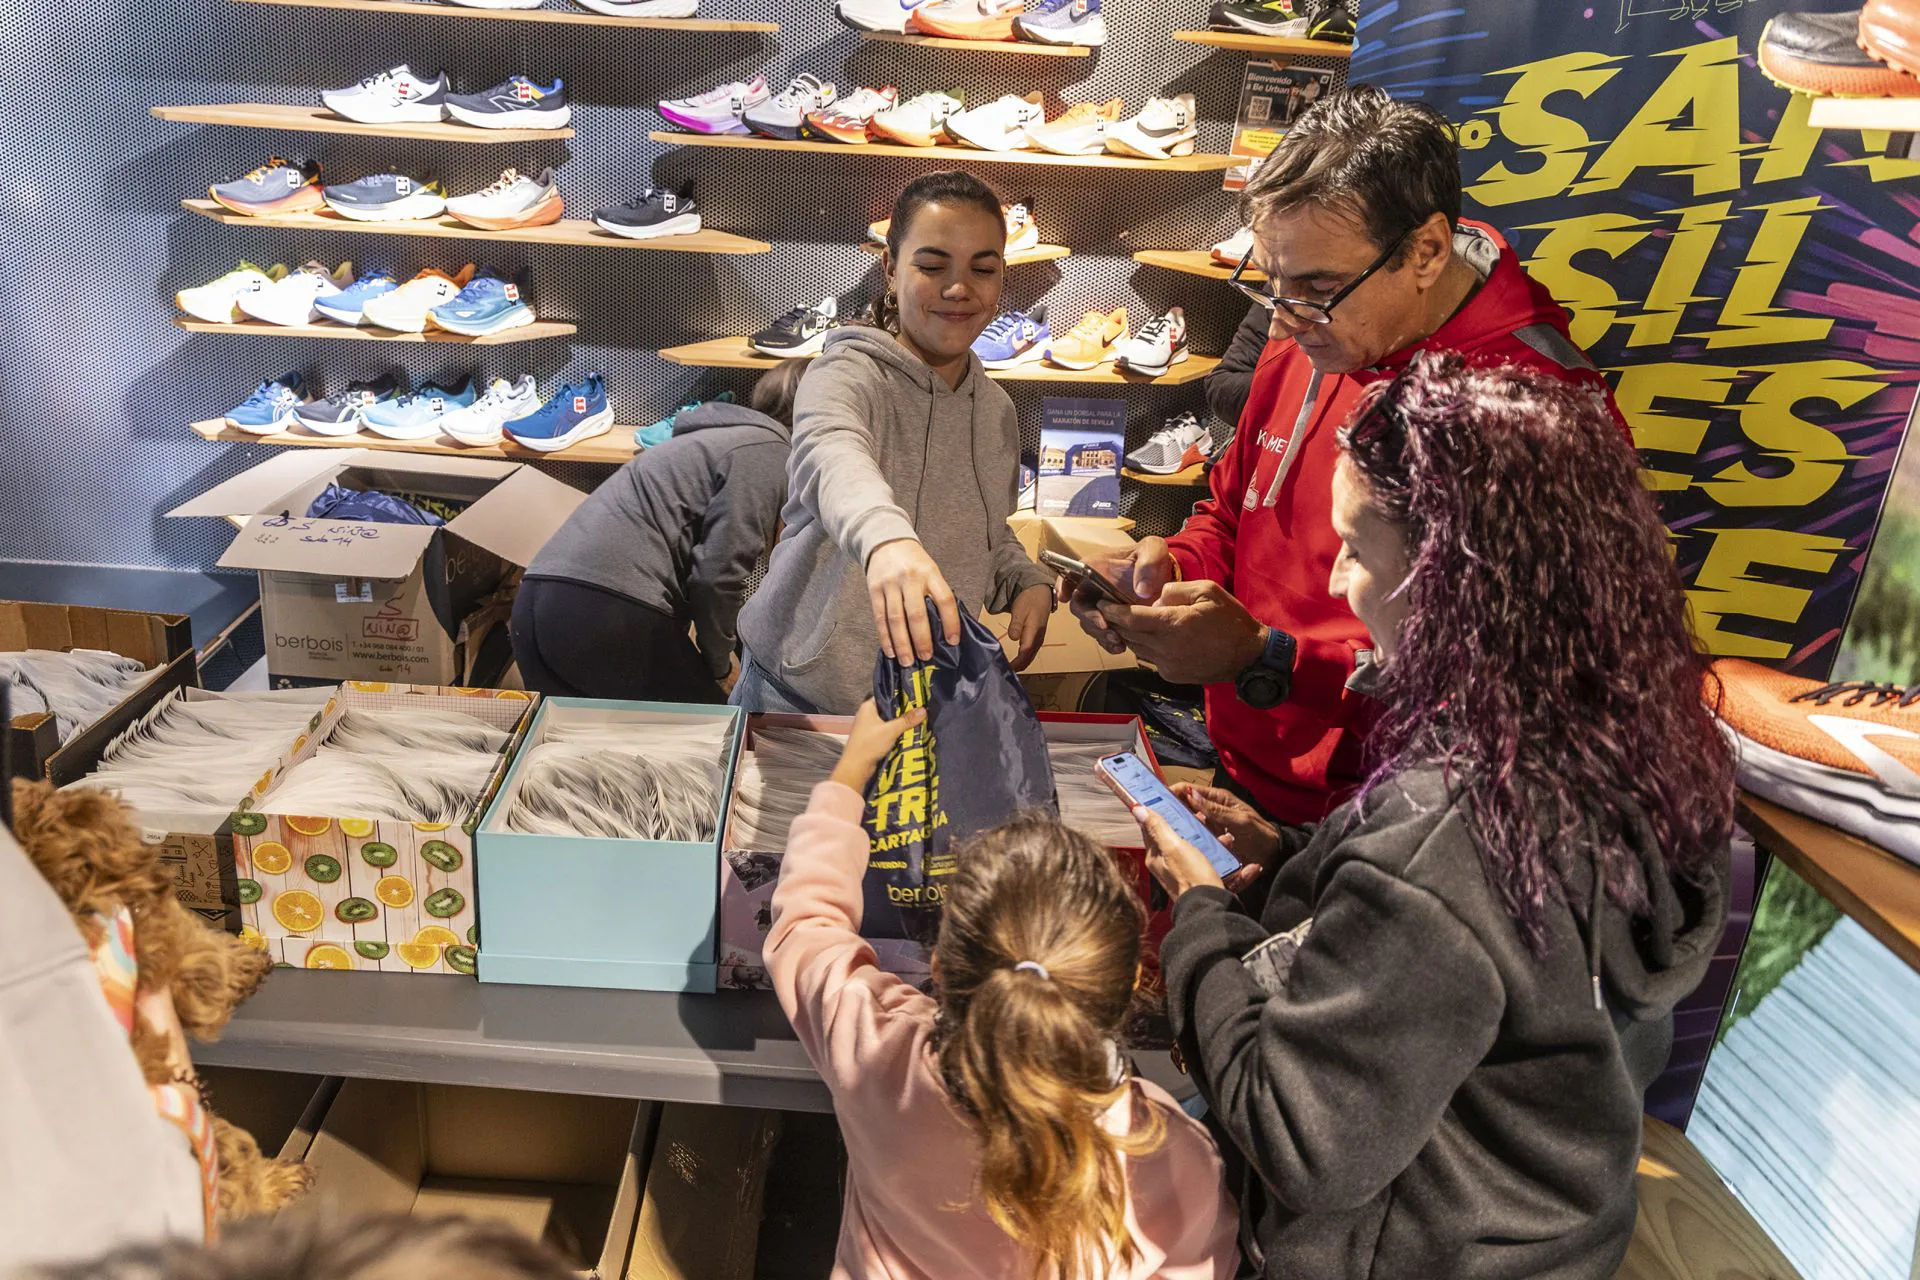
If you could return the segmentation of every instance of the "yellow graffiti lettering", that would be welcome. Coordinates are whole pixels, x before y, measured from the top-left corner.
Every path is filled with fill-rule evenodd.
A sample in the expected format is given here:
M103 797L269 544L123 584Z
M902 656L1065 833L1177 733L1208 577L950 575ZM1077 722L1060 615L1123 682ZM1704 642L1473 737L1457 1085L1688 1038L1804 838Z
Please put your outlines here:
M1770 477L1754 475L1743 463L1735 463L1699 486L1718 504L1727 507L1776 506L1805 506L1825 495L1839 479L1850 456L1838 436L1829 430L1799 418L1794 411L1802 401L1824 401L1844 410L1878 392L1883 387L1870 367L1851 361L1827 360L1758 368L1763 376L1738 409L1740 430L1764 455L1792 464L1785 474Z
M920 785L926 782L929 770L928 754L924 748L909 748L897 753L899 782L909 785Z
M1787 102L1771 140L1761 155L1761 162L1754 176L1752 185L1802 178L1823 131L1813 129L1809 122L1812 98L1807 95L1795 93L1787 95Z
M1920 159L1895 159L1884 154L1892 136L1885 131L1862 131L1862 150L1868 154L1862 159L1839 162L1835 167L1865 167L1870 180L1876 183L1908 180L1920 175Z
M897 819L902 825L927 822L928 809L928 795L925 787L911 787L900 792L898 796Z
M1722 624L1735 616L1789 623L1797 622L1811 597L1812 591L1764 581L1753 571L1759 566L1772 566L1822 574L1830 571L1837 556L1848 547L1842 539L1778 529L1703 530L1714 539L1691 589L1687 593L1690 614L1696 634L1712 655L1770 659L1786 658L1792 650L1787 642L1767 640L1725 628Z
M1531 275L1573 313L1569 334L1580 347L1591 347L1599 341L1616 320L1620 297L1608 281L1574 266L1575 256L1592 251L1616 260L1647 237L1654 224L1621 213L1596 213L1522 228L1547 231L1525 264Z
M1627 346L1666 345L1673 341L1686 306L1709 299L1695 293L1722 224L1729 220L1730 202L1721 202L1664 212L1679 216L1679 227L1671 237L1641 313L1632 319Z
M1640 168L1658 168L1664 176L1689 176L1694 196L1738 189L1741 185L1740 156L1750 148L1741 142L1739 130L1739 55L1735 38L1729 36L1657 55L1679 59L1678 63L1591 166L1585 178L1571 189L1573 196L1617 189Z
M1644 453L1670 453L1692 457L1698 453L1710 424L1707 419L1666 412L1656 407L1656 401L1675 400L1724 405L1740 369L1693 363L1672 362L1639 365L1620 369L1615 400L1632 430L1635 446ZM1694 481L1690 473L1649 468L1643 474L1643 481L1653 490L1676 491L1688 489Z
M1765 214L1718 317L1719 328L1709 333L1687 335L1705 338L1709 349L1785 343L1817 343L1825 340L1834 323L1832 319L1790 315L1772 304L1814 213L1826 207L1816 195L1756 207Z
M1569 93L1588 98L1616 75L1623 59L1589 52L1574 52L1495 72L1516 77L1501 105L1482 113L1494 117L1495 127L1513 147L1541 158L1534 169L1517 172L1503 160L1483 172L1469 187L1471 196L1487 206L1497 206L1562 195L1578 177L1594 144L1579 121L1548 111L1546 102L1556 94Z

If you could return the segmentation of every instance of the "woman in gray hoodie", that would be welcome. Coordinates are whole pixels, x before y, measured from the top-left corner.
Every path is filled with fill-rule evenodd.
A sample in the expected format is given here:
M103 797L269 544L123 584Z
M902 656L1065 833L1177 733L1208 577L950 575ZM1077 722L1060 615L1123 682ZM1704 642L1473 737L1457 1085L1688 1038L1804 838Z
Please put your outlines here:
M774 550L766 580L741 613L742 674L730 700L748 710L851 714L871 691L875 647L906 665L932 657L934 640L924 601L933 600L949 643L959 642L961 611L1011 612L1017 670L1041 647L1052 605L1052 575L1030 561L1006 524L1017 497L1018 423L1010 397L988 378L970 346L996 315L1004 282L1004 220L996 194L969 174L950 172L922 176L896 201L883 262L889 286L870 323L833 330L798 389L784 534Z

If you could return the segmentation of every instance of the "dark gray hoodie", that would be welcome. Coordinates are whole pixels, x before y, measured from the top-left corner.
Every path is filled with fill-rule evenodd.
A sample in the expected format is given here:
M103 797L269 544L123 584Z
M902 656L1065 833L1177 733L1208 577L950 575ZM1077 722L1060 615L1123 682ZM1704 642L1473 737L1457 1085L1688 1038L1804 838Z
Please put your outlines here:
M870 692L878 643L865 578L867 559L884 542L917 538L936 562L966 612L1007 612L1019 591L1053 578L1028 558L1006 523L1017 497L1018 421L1008 395L987 378L976 356L956 389L882 329L861 325L833 330L797 389L786 526L764 582L740 616L740 634L755 662L790 690L827 713L851 713Z
M1670 880L1644 822L1629 837L1649 888L1651 911L1635 919L1603 899L1594 932L1590 864L1575 866L1569 898L1547 906L1547 954L1535 957L1489 885L1459 797L1433 768L1395 777L1370 797L1363 814L1346 806L1319 826L1288 831L1289 857L1269 880L1258 920L1221 889L1197 888L1180 897L1162 953L1169 1008L1185 1061L1237 1152L1227 1154L1244 1227L1268 1277L1600 1280L1614 1276L1632 1236L1643 1094L1671 1048L1673 1007L1702 980L1726 919L1725 852L1702 888ZM1282 978L1242 959L1271 938L1306 928ZM1596 1008L1594 972L1606 1007Z
M598 587L690 622L708 670L718 680L726 675L735 647L735 627L749 576L773 538L785 492L790 429L779 421L740 404L707 403L678 414L670 440L638 454L597 488L537 555L526 576L574 581Z

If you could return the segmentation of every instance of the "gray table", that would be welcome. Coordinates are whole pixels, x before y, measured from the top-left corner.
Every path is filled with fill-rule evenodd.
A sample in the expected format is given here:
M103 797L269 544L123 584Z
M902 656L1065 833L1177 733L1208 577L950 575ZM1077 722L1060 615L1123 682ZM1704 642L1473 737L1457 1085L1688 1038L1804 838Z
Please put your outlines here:
M215 1065L373 1078L428 1081L563 1093L830 1112L830 1098L770 992L739 992L693 995L487 984L451 975L315 972L281 969L240 1009L219 1043L194 1046L195 1060Z

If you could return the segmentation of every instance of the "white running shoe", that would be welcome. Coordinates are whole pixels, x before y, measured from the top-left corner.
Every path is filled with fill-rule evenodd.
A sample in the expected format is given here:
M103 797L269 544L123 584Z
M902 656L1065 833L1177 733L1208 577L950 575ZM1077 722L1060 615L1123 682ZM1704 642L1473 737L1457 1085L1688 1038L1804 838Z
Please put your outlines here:
M241 295L237 300L240 309L249 317L279 326L296 326L309 324L321 318L313 305L316 298L337 294L356 279L352 263L346 262L330 273L321 263L310 261L267 288Z
M697 9L697 0L575 0L582 8L607 16L645 18L689 18L695 16Z
M1182 94L1172 98L1157 98L1149 101L1137 116L1114 125L1108 132L1106 146L1108 153L1160 160L1193 154L1197 139L1197 119L1195 97L1191 94Z
M870 122L871 133L884 140L919 148L929 148L938 144L944 135L944 127L948 118L965 108L959 93L929 91L898 105L875 113Z
M368 77L347 88L322 91L322 103L334 113L352 121L369 124L440 121L446 117L445 102L448 91L448 80L444 72L431 79L423 78L412 72L406 63Z
M839 0L836 11L843 22L857 30L903 34L909 30L908 19L915 10L932 0Z
M1130 469L1159 476L1175 474L1189 466L1205 462L1210 453L1210 435L1194 413L1187 412L1166 421L1162 429L1154 433L1146 443L1125 456Z
M1044 118L1042 95L1037 91L1025 97L1006 95L994 102L955 114L946 121L945 128L950 137L965 144L988 151L1011 151L1034 150L1035 146L1027 131L1029 127L1043 124Z
M210 323L232 324L243 316L237 303L240 298L266 289L287 275L289 269L282 263L265 270L244 261L239 266L210 282L177 292L175 298L177 307L189 316Z
M1166 374L1172 365L1186 361L1189 357L1187 326L1183 308L1176 306L1141 327L1132 338L1121 344L1116 359L1116 366L1150 377L1158 377Z
M467 281L472 278L476 267L469 263L458 276L451 277L436 269L426 269L394 290L367 301L362 310L362 323L399 332L424 332L428 311L457 297Z
M1237 266L1250 255L1254 246L1254 235L1250 228L1243 227L1228 238L1211 246L1209 253L1215 263L1225 266Z
M767 102L772 94L763 76L756 76L752 81L728 83L705 93L685 98L659 101L658 109L663 118L680 128L697 133L738 135L750 132L742 117L746 112Z
M449 412L436 421L438 428L460 444L476 447L498 445L505 439L502 427L505 422L525 417L539 409L542 403L535 380L531 375L522 375L516 382L496 378L472 405Z

